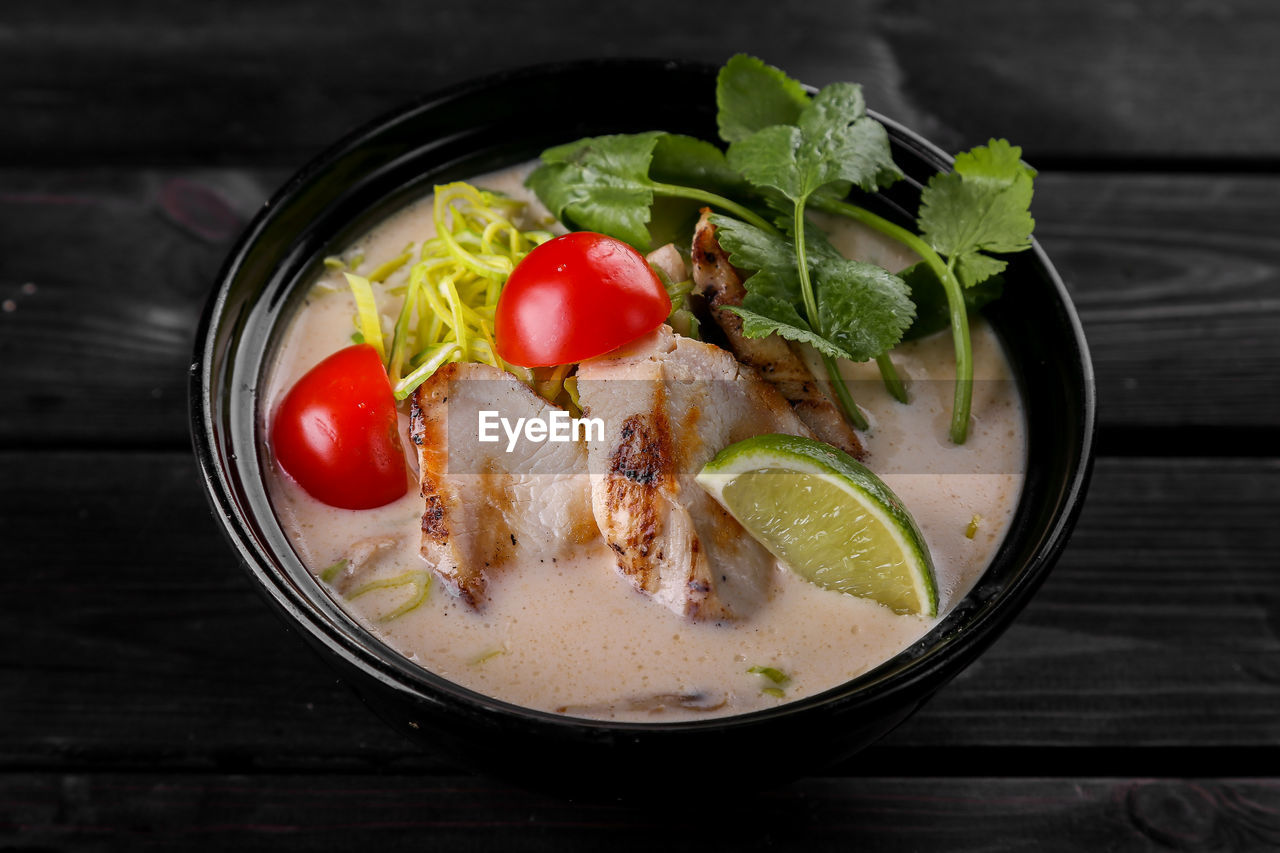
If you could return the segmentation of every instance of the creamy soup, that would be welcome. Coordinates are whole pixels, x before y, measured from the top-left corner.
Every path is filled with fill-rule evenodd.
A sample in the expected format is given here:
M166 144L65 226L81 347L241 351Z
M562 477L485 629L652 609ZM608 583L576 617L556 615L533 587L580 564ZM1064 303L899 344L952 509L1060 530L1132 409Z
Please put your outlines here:
M436 582L425 603L389 620L418 590L411 584L371 591L350 600L335 588L332 595L367 629L420 666L468 688L522 706L567 715L619 720L660 721L744 713L812 695L857 677L897 654L931 629L937 619L896 614L879 603L815 587L779 565L770 599L747 617L731 623L691 622L639 592L616 571L609 549L601 542L586 546L576 559L507 566L489 581L487 603L477 612ZM973 422L967 444L955 447L947 437L954 372L951 337L945 332L895 348L892 358L910 385L912 403L903 406L885 393L874 364L844 366L872 426L864 436L866 464L894 490L917 521L932 554L939 588L939 619L967 593L984 571L1007 531L1021 491L1025 458L1025 424L1012 375L997 336L980 319L973 328L975 375ZM368 564L368 577L388 579L430 569L419 553L423 499L416 490L379 510L338 510L312 499L270 462L269 488L278 517L304 564L319 577L335 562L355 554ZM351 343L353 302L338 273L320 277L290 323L269 379L263 416L271 414L292 383L324 357ZM344 256L363 255L375 264L434 234L430 199L408 206L345 249ZM901 248L852 223L826 223L844 254L899 270L915 260ZM531 212L542 210L522 185L527 166L475 179L474 183L529 200ZM751 668L772 667L790 678L780 688ZM389 290L404 282L404 269L381 285Z

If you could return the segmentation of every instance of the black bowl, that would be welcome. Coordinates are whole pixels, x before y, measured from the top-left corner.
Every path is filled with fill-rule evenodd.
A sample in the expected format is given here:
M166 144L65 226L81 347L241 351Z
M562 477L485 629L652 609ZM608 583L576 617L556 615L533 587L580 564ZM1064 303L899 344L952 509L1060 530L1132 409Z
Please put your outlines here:
M1085 339L1066 290L1039 245L1011 259L1005 296L987 312L1014 362L1028 417L1029 459L1023 494L1009 533L981 582L929 634L882 666L837 688L769 710L705 721L653 724L585 721L522 708L462 688L415 665L373 637L334 603L294 554L268 503L258 449L255 412L270 352L320 258L436 183L466 178L532 158L546 146L587 135L661 129L715 139L714 67L651 61L602 61L557 65L498 75L426 98L362 128L319 156L288 182L257 217L229 258L203 316L189 377L193 440L213 509L238 557L278 612L396 728L467 765L513 778L599 794L641 789L659 779L667 790L681 778L694 788L716 782L750 786L777 782L843 759L891 730L988 647L1042 583L1063 547L1081 505L1091 466L1095 407L1094 384ZM883 119L906 178L877 201L890 216L909 222L923 180L952 161L942 151L894 122Z

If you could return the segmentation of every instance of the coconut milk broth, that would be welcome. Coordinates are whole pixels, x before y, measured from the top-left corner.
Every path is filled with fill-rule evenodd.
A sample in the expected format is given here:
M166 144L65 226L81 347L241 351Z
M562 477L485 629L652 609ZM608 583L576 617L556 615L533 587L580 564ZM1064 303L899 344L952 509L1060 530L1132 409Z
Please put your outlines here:
M613 567L610 553L601 541L572 561L507 565L489 581L489 601L482 612L473 611L435 582L426 603L393 621L382 620L413 594L410 586L371 592L348 602L334 589L333 596L373 634L418 664L467 688L529 708L603 719L662 721L736 714L769 707L824 691L872 669L923 636L938 620L896 614L871 601L823 590L778 567L773 598L750 618L734 624L690 623L638 592ZM949 332L903 345L893 351L898 370L911 384L912 403L901 406L884 391L874 364L844 366L873 427L863 438L868 450L867 464L901 497L928 541L937 574L942 618L975 584L1004 538L1020 495L1025 456L1025 422L1008 362L993 331L979 319L973 329L975 381L971 434L965 446L953 446L947 438L954 365ZM269 489L277 515L303 563L315 574L348 555L355 543L378 546L372 580L428 568L419 551L422 499L415 488L402 499L377 510L353 511L331 508L311 498L269 462ZM319 360L350 343L354 306L339 273L325 273L290 322L268 382L264 414L273 412L286 390ZM366 270L435 234L429 198L405 208L357 240L343 255L364 254ZM841 222L832 239L846 254L899 270L915 257L860 226ZM522 185L528 166L476 178L473 183L531 201L531 210L542 211ZM773 684L747 670L754 666L772 666L790 676L783 699L761 692ZM404 283L408 268L390 276L384 288ZM975 536L965 536L974 515L980 518Z

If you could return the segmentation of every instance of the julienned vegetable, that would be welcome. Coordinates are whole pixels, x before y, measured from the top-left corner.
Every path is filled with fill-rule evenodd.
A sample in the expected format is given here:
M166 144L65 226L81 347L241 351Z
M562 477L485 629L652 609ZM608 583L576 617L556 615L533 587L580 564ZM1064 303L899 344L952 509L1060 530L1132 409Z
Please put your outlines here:
M604 354L660 326L672 311L673 301L659 277L635 249L614 237L583 231L562 235L538 246L523 259L508 278L498 303L495 320L497 354L505 361L526 368L569 364Z
M416 609L428 599L432 584L432 574L428 571L417 570L403 573L394 577L369 581L345 595L348 600L353 600L372 592L393 589L398 589L408 586L412 587L412 594L397 607L381 616L379 622L390 622Z
M522 202L459 182L436 187L433 210L436 237L423 242L417 261L411 264L407 283L388 289L389 294L404 297L388 336L370 279L386 278L413 258L410 251L381 265L368 279L349 273L345 275L356 301L357 340L367 341L379 351L398 400L402 400L445 363L456 360L481 362L505 369L512 368L497 355L494 337L495 314L504 282L519 262L535 247L553 236L544 230L523 231L512 221ZM526 370L521 378L533 381Z
M728 155L706 142L660 132L590 138L547 150L528 184L553 213L568 225L607 233L645 249L654 196L696 199L725 213L716 224L738 267L757 271L746 283L748 294L739 312L750 338L774 334L813 346L821 354L846 412L857 427L866 425L836 371L835 357L877 361L891 393L905 402L906 395L887 353L910 332L915 317L910 288L901 276L841 258L804 216L808 206L856 220L909 247L923 259L912 277L919 282L927 269L944 292L955 341L957 383L950 432L953 442L962 443L967 435L973 372L966 308L979 303L964 293L1002 271L1005 262L986 253L1027 249L1034 223L1028 212L1034 171L1020 162L1020 150L1001 139L958 156L954 171L933 176L922 195L916 233L846 200L853 187L870 194L899 178L884 127L867 115L859 86L835 83L811 97L800 83L753 57L738 54L721 69L717 84L718 127Z
M328 505L349 509L370 509L403 497L408 487L408 470L399 434L396 400L402 400L445 363L452 360L474 360L509 369L496 353L493 320L504 281L522 258L552 235L543 231L522 231L510 220L522 203L460 182L436 187L433 213L437 234L423 243L416 262L412 247L378 266L366 277L350 273L339 259L325 259L328 269L343 270L356 305L354 345L330 356L306 373L286 395L271 426L272 444L279 464L305 491ZM387 335L375 287L412 261L407 283L385 290L403 300ZM535 378L525 370L526 381Z
M408 491L408 470L400 437L395 399L376 349L370 344L356 344L332 354L307 372L286 394L275 415L270 435L275 456L284 471L312 496L329 505L347 509L372 509L398 499Z

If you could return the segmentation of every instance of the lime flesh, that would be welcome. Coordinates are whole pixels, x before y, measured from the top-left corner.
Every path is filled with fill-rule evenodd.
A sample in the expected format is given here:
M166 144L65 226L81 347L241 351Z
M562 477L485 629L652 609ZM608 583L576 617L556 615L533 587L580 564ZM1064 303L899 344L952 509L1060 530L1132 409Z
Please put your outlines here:
M923 536L899 500L879 478L847 454L810 439L781 435L764 435L729 446L706 465L696 480L754 537L787 567L819 587L874 600L901 614L937 615L937 593L933 567Z

